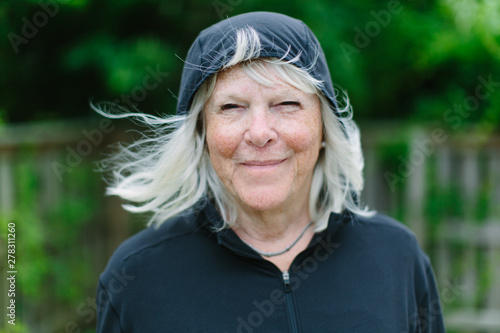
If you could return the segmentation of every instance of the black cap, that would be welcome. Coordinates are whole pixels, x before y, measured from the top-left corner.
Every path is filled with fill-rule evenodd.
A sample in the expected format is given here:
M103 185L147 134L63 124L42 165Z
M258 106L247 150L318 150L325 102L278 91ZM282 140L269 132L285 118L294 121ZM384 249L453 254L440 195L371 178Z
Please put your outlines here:
M261 43L261 49L259 58L268 57L274 57L289 61L300 55L299 60L293 63L297 67L306 69L312 77L323 82L321 89L329 101L334 111L338 110L334 95L333 86L323 51L317 39L310 29L301 21L282 14L267 12L252 12L235 16L219 22L202 31L192 45L188 53L183 70L177 107L177 114L181 115L187 113L196 92L205 80L229 62L234 54L236 45L236 31L246 27L251 27L258 33Z

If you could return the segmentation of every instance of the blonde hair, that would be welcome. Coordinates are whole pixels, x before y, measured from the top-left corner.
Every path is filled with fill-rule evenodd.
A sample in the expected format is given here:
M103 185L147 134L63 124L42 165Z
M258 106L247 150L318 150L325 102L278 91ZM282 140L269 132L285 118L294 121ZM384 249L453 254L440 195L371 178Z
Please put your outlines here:
M106 194L116 195L129 202L123 206L128 211L138 213L153 212L148 224L158 226L172 217L198 208L197 204L207 195L213 201L224 220L221 229L229 227L235 223L238 214L234 200L225 188L212 166L208 151L205 146L205 128L203 116L204 105L212 94L217 78L217 72L204 82L194 96L189 112L185 115L161 118L139 113L111 114L101 107L93 107L96 111L110 118L136 117L151 129L151 134L127 147L122 147L118 154L104 162L104 168L113 170ZM304 92L317 94L320 99L324 130L324 140L326 144L319 157L313 173L309 202L309 215L316 224L316 232L326 228L330 213L346 210L356 214L369 216L374 213L360 208L357 202L363 186L362 170L364 165L360 143L359 131L352 119L352 111L346 94L341 95L343 107L332 112L332 108L321 90L322 82L315 79L305 69L292 65L301 55L289 61L275 58L259 58L260 42L258 34L250 27L238 31L235 53L221 70L240 64L248 75L261 84L270 85L281 80Z

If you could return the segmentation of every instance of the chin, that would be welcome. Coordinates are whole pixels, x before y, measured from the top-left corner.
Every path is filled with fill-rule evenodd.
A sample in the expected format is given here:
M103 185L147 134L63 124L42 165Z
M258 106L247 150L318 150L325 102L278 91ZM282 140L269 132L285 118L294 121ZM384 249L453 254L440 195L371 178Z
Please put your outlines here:
M282 193L277 193L274 191L267 190L257 191L254 190L250 191L245 191L238 196L238 201L244 206L257 211L261 211L272 210L280 208L284 208L284 206L287 200L287 196Z

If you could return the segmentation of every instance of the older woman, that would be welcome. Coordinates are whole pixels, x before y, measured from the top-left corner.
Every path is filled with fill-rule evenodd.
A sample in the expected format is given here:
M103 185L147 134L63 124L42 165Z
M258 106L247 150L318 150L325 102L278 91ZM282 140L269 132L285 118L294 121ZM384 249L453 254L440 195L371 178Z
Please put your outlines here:
M155 136L134 144L118 156L114 181L108 191L130 202L126 208L134 212L152 212L151 226L124 242L114 254L100 279L97 294L99 332L444 332L437 290L429 260L410 231L398 222L359 207L357 200L363 185L362 172L363 163L357 127L352 121L349 106L341 107L337 101L323 52L315 36L302 22L280 14L256 12L230 18L202 31L193 44L185 62L176 117L162 119L138 114L114 115L140 117L154 129Z

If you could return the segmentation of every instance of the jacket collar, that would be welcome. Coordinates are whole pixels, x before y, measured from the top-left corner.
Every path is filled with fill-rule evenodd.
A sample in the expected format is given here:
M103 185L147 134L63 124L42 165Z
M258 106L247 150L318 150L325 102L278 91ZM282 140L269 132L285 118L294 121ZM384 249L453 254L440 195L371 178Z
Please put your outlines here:
M216 235L217 242L220 246L224 247L238 255L258 259L262 259L262 257L240 239L232 229L226 228L216 232L223 224L223 220L221 216L214 206L209 200L205 198L200 216L203 219L200 221L209 232ZM351 222L355 219L355 215L347 210L341 213L331 213L329 219L328 224L326 229L316 234L311 241L306 250L315 247L319 243L330 242L333 237L347 224Z

